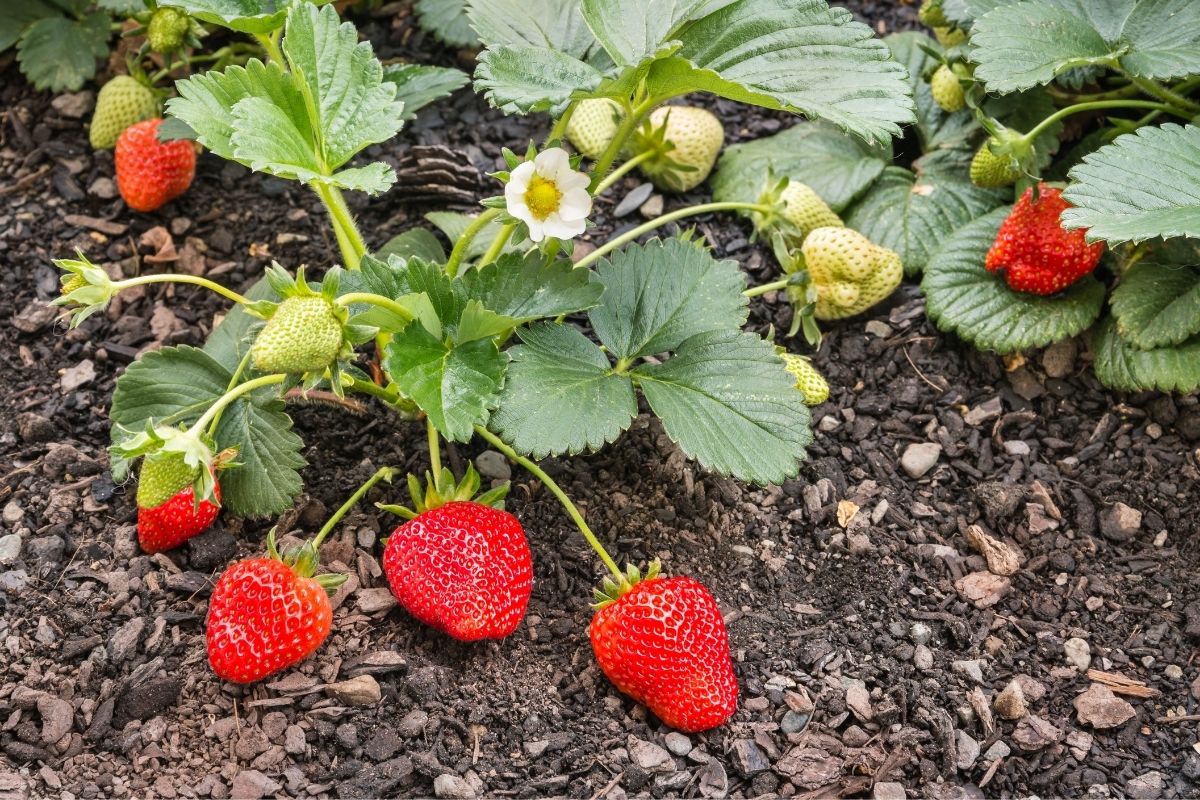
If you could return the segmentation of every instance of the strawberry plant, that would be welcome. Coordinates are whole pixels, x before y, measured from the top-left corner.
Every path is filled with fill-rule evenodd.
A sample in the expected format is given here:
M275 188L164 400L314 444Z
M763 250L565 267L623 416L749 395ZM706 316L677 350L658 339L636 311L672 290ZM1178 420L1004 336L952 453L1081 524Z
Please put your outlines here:
M821 403L829 388L807 361L785 360L774 343L745 329L749 297L785 288L821 319L857 313L893 290L903 271L900 254L842 226L833 210L786 180L756 181L752 195L682 207L611 238L586 254L573 252L597 197L635 168L673 192L695 187L709 174L725 136L720 121L707 111L670 102L697 91L824 120L821 135L878 154L913 116L909 74L865 26L819 0L689 1L663 9L638 0L475 0L466 14L483 45L474 87L504 113L548 112L554 120L547 140L504 151L496 192L477 215L430 214L453 244L448 253L428 231L409 232L373 248L352 215L343 192L382 193L395 179L388 164L353 160L367 147L396 135L407 114L396 69L385 68L334 8L300 2L278 7L263 0L177 0L194 17L253 35L268 56L179 80L163 128L194 137L216 155L311 186L327 207L343 264L312 271L319 280L277 265L248 290L184 274L154 274L116 281L84 255L62 260L64 304L79 324L126 288L170 281L204 287L234 304L203 347L169 347L141 356L119 379L111 407L113 476L121 480L141 461L141 482L160 484L153 500L168 503L189 490L196 515L206 502L247 518L275 515L290 507L301 486L301 442L286 411L286 400L315 391L372 397L395 424L423 423L428 441L429 480L409 479L414 505L389 539L381 557L392 591L414 617L458 639L500 638L516 629L529 598L532 575L525 532L492 491L476 497L478 476L453 474L442 466L441 443L479 440L526 469L555 495L608 571L591 633L597 659L615 685L677 727L695 731L721 724L734 712L737 692L726 632L713 597L693 580L617 564L574 503L534 459L598 450L629 429L643 402L683 453L716 473L763 485L796 476L811 438L808 402ZM329 634L329 616L313 573L317 548L337 517L309 545L233 566L219 582L209 615L210 658L219 676L254 681L307 655ZM779 282L747 289L744 272L687 234L648 239L670 223L713 212L744 212L769 230L789 274ZM298 605L312 610L297 626L305 634L279 651L276 612ZM562 147L569 131L588 159ZM854 73L845 85L819 77ZM167 481L155 477L160 462L171 466Z

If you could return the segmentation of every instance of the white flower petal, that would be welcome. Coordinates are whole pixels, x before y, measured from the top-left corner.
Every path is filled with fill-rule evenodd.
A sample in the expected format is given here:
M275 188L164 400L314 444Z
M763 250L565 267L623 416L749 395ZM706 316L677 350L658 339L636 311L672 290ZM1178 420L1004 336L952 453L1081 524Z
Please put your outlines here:
M592 198L585 189L577 188L564 193L560 203L558 213L564 219L572 220L585 219L590 213L592 206Z
M533 163L537 173L543 177L556 182L559 174L564 168L570 170L568 153L561 148L550 148L539 153L535 158Z
M542 224L546 234L558 239L570 239L583 233L586 227L585 221L581 218L577 220L565 220L556 212L547 217Z
M560 174L556 181L559 190L565 194L576 189L586 189L590 184L590 179L588 175L568 168L565 172Z
M524 194L528 187L530 181L536 173L536 168L533 162L524 162L511 171L509 181L506 185L506 195L509 189L511 189L520 194Z
M530 219L522 219L526 222L529 232L530 240L536 243L541 242L545 237L547 232L544 228L549 219L542 221L538 220L530 215Z

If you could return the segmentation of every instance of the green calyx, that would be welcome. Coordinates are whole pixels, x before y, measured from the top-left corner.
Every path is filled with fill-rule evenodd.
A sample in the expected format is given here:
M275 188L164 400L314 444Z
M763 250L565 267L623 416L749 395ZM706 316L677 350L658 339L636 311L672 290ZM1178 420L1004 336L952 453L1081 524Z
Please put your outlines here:
M793 308L793 319L787 337L793 337L802 330L806 341L813 347L819 346L822 336L815 314L819 295L808 269L802 252L789 237L777 232L771 240L774 253L784 273L790 280L784 292Z
M70 312L70 326L76 327L93 314L104 309L117 291L114 282L102 268L90 262L81 250L76 250L77 259L57 259L52 262L63 272L60 278L60 296L53 301L54 305L66 307Z
M182 47L191 28L191 22L186 12L180 9L168 7L161 7L155 11L151 17L147 27L147 38L152 50L158 53L166 53L174 51Z
M639 568L632 564L627 565L624 575L619 582L610 577L606 577L601 587L594 589L594 601L591 605L593 609L598 610L614 603L640 583L658 578L661 571L661 563L656 559L648 565L644 576Z
M412 519L420 514L451 502L469 501L500 509L504 508L504 500L510 488L508 482L480 494L481 480L473 465L469 464L462 479L458 481L449 468L443 468L436 478L427 470L425 486L415 475L408 474L408 487L412 503L411 507L388 504L377 504L378 508L398 515L406 519Z
M352 344L346 330L348 311L334 302L340 279L340 271L331 271L322 282L319 291L313 290L305 280L302 267L293 278L277 263L268 270L267 277L271 286L282 299L278 303L262 301L247 306L247 310L266 319L267 323L257 336L251 348L251 361L255 369L263 372L314 376L319 381L331 367L335 391L339 390L337 361L352 357Z
M280 553L276 544L276 529L272 528L266 539L266 546L268 557L287 565L298 577L311 578L324 588L331 597L347 579L348 575L340 573L329 573L315 574L319 566L319 549L313 541L305 542L302 546Z
M114 480L119 482L127 479L133 461L140 457L144 458L137 494L137 502L140 507L151 508L160 505L188 486L192 486L196 503L206 500L216 503L214 492L217 470L237 465L231 461L236 451L228 450L215 455L212 444L204 435L187 430L165 426L155 427L151 422L144 431L137 433L118 427L116 431L118 442L110 447L110 467Z

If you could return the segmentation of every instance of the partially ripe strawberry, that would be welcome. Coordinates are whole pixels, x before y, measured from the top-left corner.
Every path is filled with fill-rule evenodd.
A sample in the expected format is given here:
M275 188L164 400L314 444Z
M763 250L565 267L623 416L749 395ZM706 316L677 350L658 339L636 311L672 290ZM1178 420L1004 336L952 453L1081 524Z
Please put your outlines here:
M216 674L224 680L242 684L255 682L301 662L321 646L331 631L332 609L327 590L317 579L300 575L292 567L275 558L260 557L237 562L222 574L213 591L208 612L206 638L209 663Z
M687 106L663 106L651 112L647 125L636 137L635 152L640 152L649 147L662 150L664 142L674 146L640 164L640 170L658 187L666 191L683 192L689 191L704 182L712 170L724 142L724 129L720 120L708 110Z
M158 100L152 90L129 75L118 75L103 85L98 94L89 131L89 141L94 149L105 149L113 147L124 130L132 125L158 116L159 110Z
M1021 175L1021 171L1014 158L1010 155L998 155L992 152L991 147L993 142L989 140L982 145L972 160L969 172L971 180L974 184L982 188L1001 188L1014 185Z
M859 314L891 295L903 279L903 266L900 256L894 251L874 244L859 232L848 228L826 227L811 231L801 249L805 263L817 292L814 316L822 320L841 319Z
M530 597L533 577L531 556L524 530L514 515L477 502L455 501L424 511L399 527L389 536L383 555L383 567L393 594L410 614L422 622L459 640L500 639L512 633L524 616Z
M332 303L322 295L298 295L283 300L256 337L251 349L251 360L256 369L263 372L297 374L323 371L335 361L343 347L344 335L342 321Z
M723 617L713 597L703 585L688 577L651 577L641 581L614 600L602 604L593 617L589 632L596 659L605 675L622 692L647 707L667 725L685 732L700 732L724 724L736 711L738 690Z
M193 486L188 486L165 502L152 508L138 507L137 520L137 531L139 543L144 552L151 554L176 548L208 528L219 514L221 493L219 484L214 484L213 495L216 502L203 500L196 504Z
M160 452L146 455L139 476L136 498L138 508L154 508L163 504L194 483L199 474L199 468L186 465L182 452Z
M131 209L141 212L153 211L182 194L189 188L194 176L196 156L192 142L184 140L159 142L156 134L163 119L151 119L133 125L125 129L117 140L115 154L117 184L121 195Z
M822 404L829 398L830 388L826 380L816 369L808 358L792 353L781 353L786 369L796 380L796 388L802 395L807 406L816 406Z
M844 227L843 221L822 199L815 191L805 184L795 181L790 181L783 191L780 197L784 205L783 218L800 231L798 241L802 242L812 230L824 227Z
M1061 214L1071 205L1063 198L1061 190L1042 184L1035 200L1033 187L1026 191L1002 225L986 259L986 268L992 273L1003 272L1007 284L1012 290L1046 296L1062 291L1095 270L1104 252L1104 243L1086 244L1086 229L1066 231L1061 224Z
M932 96L937 105L948 113L954 113L963 109L966 103L966 96L959 79L959 77L951 67L943 64L933 74L930 81L930 85Z
M620 107L613 100L593 98L580 101L569 120L566 129L566 137L579 153L594 161L598 159L612 142L617 131L622 114Z

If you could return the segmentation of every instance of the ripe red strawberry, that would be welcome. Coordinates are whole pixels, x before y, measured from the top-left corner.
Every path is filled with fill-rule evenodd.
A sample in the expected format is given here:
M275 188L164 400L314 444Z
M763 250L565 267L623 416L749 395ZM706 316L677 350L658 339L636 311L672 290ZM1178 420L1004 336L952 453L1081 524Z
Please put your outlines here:
M116 143L115 156L117 184L121 195L131 209L141 212L153 211L182 194L190 187L194 174L196 155L192 142L185 140L159 142L156 134L163 119L152 119L129 126L122 132Z
M205 499L197 506L194 501L194 491L192 485L180 491L167 501L153 508L138 507L137 528L139 544L144 552L151 554L172 549L179 546L208 528L219 514L221 494L219 484L214 484L215 503Z
M1061 213L1071 205L1062 197L1061 190L1042 184L1039 188L1040 196L1034 200L1032 187L1026 191L1002 225L986 260L986 269L994 273L1003 271L1008 286L1014 290L1039 295L1051 295L1064 289L1095 270L1104 250L1104 243L1086 244L1084 230L1064 231L1060 221Z
M590 639L601 670L619 690L643 704L668 725L686 732L704 731L725 723L737 709L738 686L731 659L724 621L714 598L702 584L688 577L655 578L653 573L613 601L601 604L590 625Z
M207 620L207 649L210 666L220 678L237 683L255 682L302 661L315 651L329 635L332 622L332 610L327 589L316 578L306 577L276 557L258 557L235 563L221 576L212 594Z
M503 638L513 632L525 614L531 592L533 574L531 556L523 528L514 515L481 503L455 500L424 511L396 529L388 539L383 556L383 567L394 595L414 618L461 641Z

